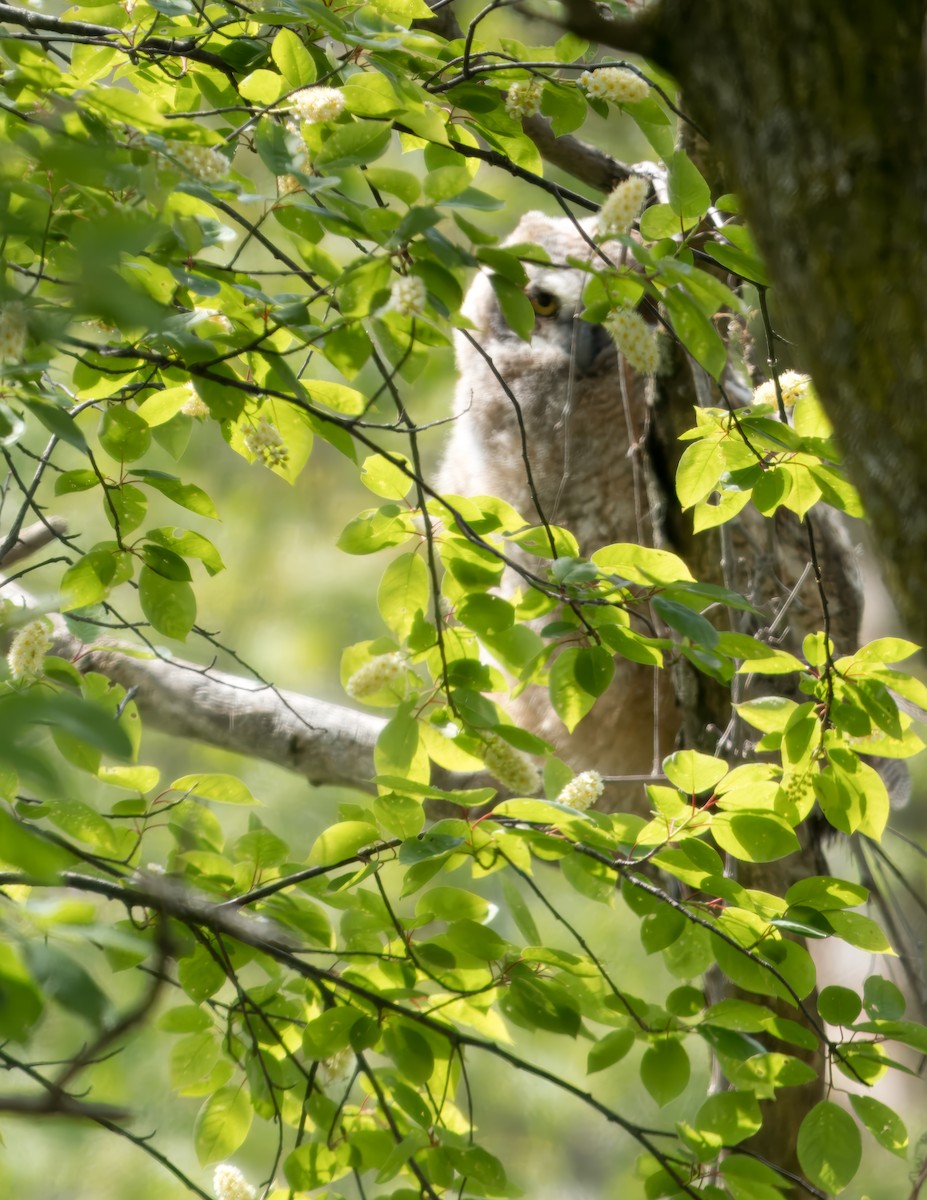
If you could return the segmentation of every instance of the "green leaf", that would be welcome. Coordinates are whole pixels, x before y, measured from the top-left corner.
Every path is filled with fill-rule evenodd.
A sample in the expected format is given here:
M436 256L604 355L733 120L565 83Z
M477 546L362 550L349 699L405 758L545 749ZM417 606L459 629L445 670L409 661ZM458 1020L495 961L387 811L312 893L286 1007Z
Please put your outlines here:
M719 443L705 439L691 443L684 451L677 466L676 481L677 496L682 507L686 509L707 498L717 486L727 467L723 450Z
M23 1040L40 1016L44 1006L42 995L13 947L0 942L0 995L3 1001L0 1005L0 1037L17 1041Z
M858 1017L862 1008L862 1002L857 992L845 987L834 985L823 988L818 996L817 1003L819 1013L824 1020L833 1025L851 1025Z
M714 626L706 619L688 607L662 595L655 595L652 600L653 607L664 622L697 646L712 649L717 643L719 635Z
M0 860L10 866L18 868L41 882L53 882L60 872L74 866L74 859L71 854L54 843L39 836L38 832L33 832L27 823L19 821L4 809L0 808Z
M491 637L503 633L515 625L515 611L512 604L500 597L482 594L468 596L456 607L456 615L459 621L478 634Z
M673 330L683 345L700 365L715 379L719 379L726 365L727 355L725 345L713 323L688 292L677 286L664 290L662 297L667 309Z
M896 1020L902 1017L906 1008L906 1000L899 988L892 981L873 974L864 981L863 1001L867 1014L874 1019Z
M253 1108L247 1091L242 1087L227 1086L220 1089L207 1099L198 1112L193 1125L194 1145L199 1163L204 1165L225 1160L242 1145L250 1128L253 1116Z
M100 478L91 470L85 468L63 472L56 477L54 491L56 496L65 495L90 489L100 484Z
M895 954L885 934L876 922L860 914L841 910L827 913L827 918L836 935L849 944L871 953L880 954Z
M286 81L275 72L262 68L258 68L240 80L236 88L244 98L253 102L257 105L264 106L274 104L286 92Z
M132 743L127 733L108 710L81 697L64 692L31 691L28 695L8 695L0 697L0 726L4 731L4 736L12 739L23 736L30 725L48 725L67 733L79 741L85 742L103 752L124 759L130 757L133 751Z
M524 341L530 342L535 327L536 315L530 301L523 290L499 273L495 272L489 275L491 285L498 301L507 325Z
M862 1149L859 1129L850 1115L831 1101L820 1101L803 1119L797 1139L797 1155L803 1171L811 1182L828 1192L839 1193L849 1184L856 1174L861 1161Z
M762 1117L758 1101L751 1091L734 1091L721 1092L711 1096L701 1105L695 1118L695 1127L699 1134L713 1145L715 1154L723 1146L736 1145L758 1131L762 1123Z
M128 554L120 551L114 547L113 550L92 550L67 569L61 581L61 612L67 612L93 605L106 598L113 587L131 577L132 571L132 561Z
M196 598L189 582L167 579L147 566L143 566L139 576L139 599L145 617L158 632L182 641L192 629L196 619Z
M449 1148L449 1157L460 1174L479 1182L489 1195L509 1195L510 1191L504 1166L500 1160L480 1146L470 1146L465 1149Z
M109 455L118 462L131 462L143 456L149 448L151 439L150 429L147 423L138 413L123 406L111 406L104 412L99 431L100 443Z
M334 170L366 164L378 158L386 151L391 139L391 128L388 124L367 120L357 120L349 124L336 126L328 136L315 158L315 165L326 170Z
M212 773L206 774L194 773L179 778L170 785L172 790L192 793L203 799L211 800L218 803L251 805L257 802L245 784L235 777L227 774Z
M606 574L616 576L621 580L640 585L649 586L679 582L696 582L683 560L671 552L630 544L612 544L604 547L594 553L591 560Z
M642 1057L640 1066L641 1080L656 1103L662 1107L681 1094L688 1084L690 1075L690 1064L688 1056L680 1040L675 1038L662 1038L649 1047Z
M414 1085L425 1085L434 1073L435 1061L433 1052L427 1039L408 1022L395 1022L389 1024L384 1031L383 1050L392 1059L402 1076Z
M275 36L271 49L271 56L290 88L304 87L314 82L316 78L316 73L314 61L295 32L287 28L281 28Z
M574 1037L578 1034L581 1023L580 1015L573 997L555 980L520 974L512 978L511 984L503 993L499 1001L502 1012L515 1024L532 1031L541 1029Z
M743 278L760 286L768 286L770 281L763 261L755 250L745 250L733 245L720 242L707 242L704 247L705 252L730 271Z
M425 825L425 812L420 800L393 792L379 796L374 802L373 810L378 821L388 833L404 838L415 837Z
M136 529L143 521L147 512L147 497L139 489L128 483L124 483L117 487L107 487L103 504L104 514L113 528L118 530L119 536L124 537Z
M785 899L790 906L797 905L807 906L823 911L838 908L855 907L866 902L869 896L868 890L861 885L832 877L820 876L813 876L793 884L786 893Z
M219 515L214 503L205 491L195 484L185 483L174 477L158 471L137 469L133 473L145 483L179 505L202 516L217 519Z
M25 959L36 982L40 984L45 999L54 1001L83 1019L96 1028L101 1028L112 1013L112 1006L108 997L88 971L52 942L30 941L24 945Z
M375 510L365 510L345 526L337 542L338 548L350 554L362 555L372 553L384 548L399 545L409 540L415 531L411 514L396 504L389 504Z
M629 1029L618 1029L610 1032L603 1037L592 1047L587 1057L587 1075L603 1070L624 1058L635 1042L635 1034Z
M712 835L720 847L736 858L748 862L769 862L778 860L798 851L801 846L792 828L785 819L774 813L739 811L719 812L714 815L711 826Z
M687 795L691 796L713 791L716 786L728 774L728 765L724 760L694 751L689 750L676 752L663 760L663 770L670 782Z
M27 402L29 409L52 434L84 453L88 453L88 446L81 430L69 413L55 405L36 397L30 397Z
M323 865L328 866L354 857L360 849L377 844L380 840L376 826L366 822L353 820L335 823L325 830L314 842L307 860L309 865Z
M850 1102L856 1114L878 1143L891 1152L905 1159L908 1146L908 1135L904 1124L899 1116L888 1106L871 1096L850 1094Z
M560 652L551 669L549 686L551 702L555 712L571 733L580 721L591 709L595 701L595 696L588 691L579 680L578 668L582 651L574 646Z
M370 490L378 495L391 500L402 500L412 488L414 482L409 473L411 466L405 455L395 453L390 459L382 455L374 455L365 459L362 467L361 482ZM406 471L396 464L396 459L405 465Z
M667 161L668 173L667 183L669 204L672 209L679 217L692 220L700 218L707 213L710 202L710 189L701 174L683 150L676 150Z

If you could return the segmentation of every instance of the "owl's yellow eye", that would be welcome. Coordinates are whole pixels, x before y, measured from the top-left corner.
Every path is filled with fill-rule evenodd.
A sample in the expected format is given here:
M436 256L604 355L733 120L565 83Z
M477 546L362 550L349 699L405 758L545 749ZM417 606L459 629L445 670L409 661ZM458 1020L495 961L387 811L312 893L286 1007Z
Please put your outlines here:
M541 290L528 296L534 310L538 316L550 318L556 315L559 309L559 302L557 298L549 292Z

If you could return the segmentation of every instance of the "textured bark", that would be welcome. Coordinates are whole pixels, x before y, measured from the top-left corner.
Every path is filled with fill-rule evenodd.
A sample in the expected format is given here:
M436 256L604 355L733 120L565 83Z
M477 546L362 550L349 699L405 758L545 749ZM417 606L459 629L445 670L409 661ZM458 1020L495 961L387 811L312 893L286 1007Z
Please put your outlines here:
M861 0L835 5L818 0L784 4L745 0L734 8L723 0L664 0L639 21L610 22L585 0L568 0L569 22L575 29L617 48L641 52L671 71L681 83L690 113L704 131L738 193L768 265L797 361L811 372L845 450L847 467L867 506L887 584L912 635L927 642L927 479L922 460L927 438L927 351L927 145L925 141L924 9L921 3L874 4Z

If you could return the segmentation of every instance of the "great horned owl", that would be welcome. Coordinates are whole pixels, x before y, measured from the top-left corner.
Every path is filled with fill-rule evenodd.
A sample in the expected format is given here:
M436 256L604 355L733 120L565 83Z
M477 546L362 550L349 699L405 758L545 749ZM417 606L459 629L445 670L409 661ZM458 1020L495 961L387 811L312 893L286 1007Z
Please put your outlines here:
M597 251L588 226L534 212L523 217L505 245L536 244L549 254L549 264L527 264L527 295L537 315L530 344L519 338L507 324L487 275L477 275L463 307L475 330L457 337L459 375L453 429L437 483L444 494L500 496L530 522L545 520L569 528L585 556L610 543L666 544L668 525L653 529L642 452L654 387L660 402L662 377L650 381L632 369L603 329L580 319L589 274L569 260L597 265ZM629 779L628 786L609 788L606 805L644 807L640 778L659 771L662 758L678 743L681 721L670 670L659 671L617 658L614 682L570 736L554 713L544 688L530 688L508 706L515 718L548 740L576 771L594 768L604 775ZM726 583L745 593L761 612L757 624L773 623L777 638L799 651L804 634L821 628L823 614L816 579L809 563L808 531L784 508L769 522L747 508L729 532L727 550L715 546L708 558L728 559ZM830 628L840 653L857 646L861 601L854 551L837 515L826 509L815 516L817 555L830 596ZM688 393L695 397L688 364L680 359ZM613 261L624 252L619 244L602 247ZM664 431L653 438L673 441L676 434ZM663 445L662 452L671 459L679 449ZM724 725L727 713L709 714ZM528 456L534 495L524 457ZM670 545L686 555L686 546Z
M582 321L582 294L590 275L566 260L598 261L594 244L583 226L532 211L523 218L505 245L529 243L542 247L550 257L549 265L526 264L529 281L525 291L537 315L532 340L526 344L507 324L486 274L478 275L467 296L463 311L475 326L470 337L458 335L457 352L459 374L453 428L438 482L443 494L492 495L506 500L529 522L540 523L539 508L548 522L569 528L586 557L603 545L620 542L653 543L645 491L636 455L646 416L646 379L631 369L602 327ZM576 771L594 768L607 775L648 776L673 746L678 721L668 674L618 659L615 680L594 709L569 738L541 688L529 688L510 708L514 716L552 743ZM527 453L539 506L534 503L523 448ZM621 246L604 247L620 255Z

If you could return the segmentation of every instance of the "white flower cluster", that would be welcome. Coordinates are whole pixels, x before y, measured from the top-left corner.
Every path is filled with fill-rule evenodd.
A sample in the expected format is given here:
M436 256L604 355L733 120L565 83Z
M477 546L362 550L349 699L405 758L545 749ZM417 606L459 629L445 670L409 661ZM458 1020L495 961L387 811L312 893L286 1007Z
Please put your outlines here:
M387 308L403 316L411 317L421 315L424 311L427 296L425 282L417 276L400 276L392 285L389 302Z
M483 762L487 768L503 786L516 795L531 796L536 794L540 787L541 777L539 770L526 756L503 740L498 734L488 733L484 737Z
M570 806L579 810L584 811L593 806L602 795L604 787L601 775L596 770L587 770L577 775L562 789L557 798L559 802Z
M784 406L788 408L792 406L806 394L811 386L811 381L809 376L792 371L788 371L779 376L779 383ZM775 382L770 379L755 389L753 400L754 404L777 404Z
M614 339L620 351L635 370L643 374L653 374L657 369L659 361L659 350L656 333L636 311L626 308L622 308L611 311L602 324Z
M229 170L229 160L220 152L212 147L195 143L172 141L167 143L171 154L188 172L202 182L208 184L215 183L226 177Z
M352 674L345 685L345 691L351 698L359 700L386 689L392 689L400 692L404 691L405 666L402 654L398 651L374 657Z
M293 94L289 99L291 110L299 122L310 124L321 124L335 120L344 111L345 103L343 92L339 89L319 86L302 89Z
M289 456L289 452L281 435L274 425L265 417L261 417L258 425L249 427L243 434L244 447L257 459L261 459L268 467L286 467Z
M598 216L598 235L603 238L628 233L639 215L650 190L650 182L642 176L633 175L616 186L602 204Z
M51 629L49 623L42 617L22 627L13 638L7 657L8 666L13 680L25 680L39 676L42 672L44 658L51 646Z
M23 359L27 337L27 326L22 305L17 302L5 303L0 309L0 360L19 362Z
M276 182L278 196L283 197L290 195L303 190L303 185L295 175L291 174L278 176Z
M204 419L209 416L209 408L197 393L191 388L191 393L190 397L182 406L180 410L181 414L200 419Z
M579 83L590 97L618 103L631 103L640 101L646 98L650 89L649 84L635 73L624 68L612 67L604 67L583 72L579 77Z
M511 84L507 91L505 99L505 107L510 116L516 118L525 118L533 116L539 112L542 92L542 85L539 80L534 79L527 81L521 81Z
M256 1194L256 1189L248 1183L242 1172L235 1166L228 1164L221 1164L214 1170L213 1187L217 1200L255 1200Z
M346 1078L352 1066L353 1054L349 1047L345 1047L330 1057L319 1061L318 1070L320 1081L324 1086L329 1086L340 1082Z

